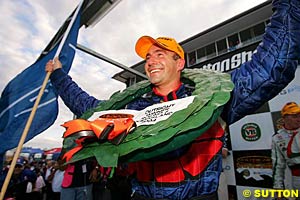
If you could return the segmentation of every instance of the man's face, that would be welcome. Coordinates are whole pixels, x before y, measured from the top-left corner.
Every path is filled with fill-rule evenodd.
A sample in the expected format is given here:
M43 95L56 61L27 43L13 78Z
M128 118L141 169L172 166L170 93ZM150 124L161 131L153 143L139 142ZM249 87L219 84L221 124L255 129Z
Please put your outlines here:
M157 86L159 86L173 82L178 81L180 78L180 73L184 66L184 60L183 60L178 57L178 59L174 59L174 57L175 53L164 49L154 45L149 49L147 56L146 55L145 71L150 80L151 83Z
M19 164L16 164L14 169L13 173L16 175L21 173L23 169L23 166Z
M300 113L298 114L291 114L293 115L288 114L283 117L284 121L284 124L285 128L292 130L300 128Z

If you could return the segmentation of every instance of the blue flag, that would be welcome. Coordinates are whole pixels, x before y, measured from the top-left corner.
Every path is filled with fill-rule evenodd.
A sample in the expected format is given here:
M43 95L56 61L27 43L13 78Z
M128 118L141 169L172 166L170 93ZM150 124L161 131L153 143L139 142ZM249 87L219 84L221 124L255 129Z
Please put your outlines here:
M1 143L0 148L0 157L8 150L17 146L25 127L34 104L46 75L45 68L46 63L51 59L53 59L58 48L60 42L66 29L71 20L71 15L62 26L34 64L30 66L10 81L3 91L0 100L0 139ZM26 141L30 140L53 124L57 117L58 109L57 95L49 80L46 87L33 120L27 136ZM80 26L80 14L79 12L76 18L62 49L59 58L63 65L64 70L68 72L72 64L75 53L75 49L77 42L78 33Z

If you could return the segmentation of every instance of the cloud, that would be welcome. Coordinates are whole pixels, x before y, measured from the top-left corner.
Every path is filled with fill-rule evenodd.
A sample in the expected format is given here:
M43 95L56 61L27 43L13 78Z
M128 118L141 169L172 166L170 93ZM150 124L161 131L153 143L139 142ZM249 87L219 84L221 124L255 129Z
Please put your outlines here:
M175 38L180 42L225 20L265 1L266 0L217 0L213 1L201 0L143 0L132 0L128 1L122 1L94 27L86 29L82 28L79 35L78 43L129 67L142 60L134 53L134 46L137 39L143 35L150 35L154 37L163 36L170 36ZM79 1L59 0L46 1L32 0L22 0L18 1L0 1L1 20L0 41L1 46L0 53L0 91L2 91L9 81L35 61L62 24L75 8ZM117 67L88 55L78 50L76 54L70 74L79 85L90 94L100 99L106 99L115 91L124 89L126 85L110 78L116 73L122 71ZM59 124L72 119L72 114L61 101L59 116L54 125L28 143L38 147L61 146L61 137L64 130Z

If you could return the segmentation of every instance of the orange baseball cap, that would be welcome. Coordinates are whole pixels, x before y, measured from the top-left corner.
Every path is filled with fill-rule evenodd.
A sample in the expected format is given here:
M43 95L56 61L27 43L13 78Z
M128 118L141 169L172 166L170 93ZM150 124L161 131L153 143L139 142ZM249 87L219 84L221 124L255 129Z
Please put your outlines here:
M177 43L175 39L167 37L159 37L156 39L153 38L149 36L141 36L136 43L135 48L136 53L141 57L141 58L146 59L146 56L150 48L153 44L155 44L165 49L172 51L176 53L183 59L184 59L184 51L182 47Z
M288 114L292 115L295 114L299 114L300 112L300 107L294 102L289 102L285 104L281 111L281 115L283 116Z

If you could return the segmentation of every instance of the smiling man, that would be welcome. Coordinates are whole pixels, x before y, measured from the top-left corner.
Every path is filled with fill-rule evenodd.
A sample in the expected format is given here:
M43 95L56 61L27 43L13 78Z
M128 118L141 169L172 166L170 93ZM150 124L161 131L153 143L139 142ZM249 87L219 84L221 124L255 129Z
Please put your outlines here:
M145 67L145 71L151 83L156 86L156 91L165 96L167 95L181 84L180 80L181 74L185 64L184 56L184 52L182 48L173 38L161 37L155 40L148 36L143 36L137 41L136 46L136 51L142 58L146 60Z
M171 199L213 200L218 199L217 192L220 173L222 169L222 152L225 128L248 114L252 113L261 106L280 92L294 77L300 55L300 39L299 35L300 23L300 0L275 0L272 5L275 11L266 30L263 41L259 46L251 61L242 64L240 68L233 71L230 76L235 89L226 91L231 94L222 105L221 103L219 112L215 112L217 118L211 123L205 123L205 131L201 132L198 126L183 133L183 139L175 145L171 143L160 143L155 150L164 149L166 145L171 144L172 150L160 153L150 158L146 156L149 152L144 149L144 145L139 152L142 156L137 160L128 163L128 170L133 178L131 183L132 191L132 198L136 200ZM149 79L150 90L139 96L125 98L124 101L130 99L125 108L135 110L142 110L152 105L183 98L192 95L193 91L208 91L207 83L214 85L219 79L207 80L196 80L202 82L193 89L181 81L181 76L185 62L183 49L173 38L165 37L153 38L149 36L142 36L136 43L136 53L145 60L145 71ZM46 71L52 72L50 79L65 103L75 115L81 116L89 110L98 111L104 102L111 102L115 100L116 94L109 101L98 100L81 89L63 70L60 61L55 58L55 62L49 61L46 66ZM182 124L186 124L185 129L200 122L203 119L192 116L188 116ZM185 142L190 132L196 133L200 131L196 138L186 144ZM162 137L156 131L143 138L146 140L152 137L157 138ZM139 140L127 141L123 147L129 144L139 145L144 141ZM178 132L181 130L176 127L170 127L168 134L172 131ZM203 107L195 108L201 110L212 104L209 100ZM132 132L132 136L137 132L138 128ZM98 151L95 147L92 151ZM112 158L113 154L107 156ZM131 150L135 146L130 146ZM168 127L167 122L164 126Z

